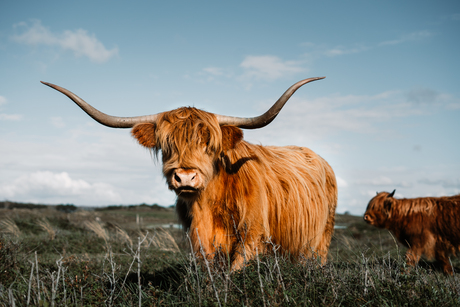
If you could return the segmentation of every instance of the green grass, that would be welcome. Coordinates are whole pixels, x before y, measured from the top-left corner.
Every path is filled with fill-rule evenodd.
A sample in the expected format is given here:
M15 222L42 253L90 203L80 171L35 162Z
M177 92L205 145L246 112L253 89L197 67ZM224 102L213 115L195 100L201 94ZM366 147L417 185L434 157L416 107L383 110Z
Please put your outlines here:
M142 208L136 213L136 208L65 213L50 209L0 209L0 221L10 218L17 226L20 232L16 233L4 230L0 237L0 306L140 306L190 306L456 306L460 305L460 285L457 275L446 277L435 264L422 261L417 268L406 268L404 261L405 248L400 246L387 231L374 228L364 223L361 217L337 215L337 224L348 228L335 230L326 266L322 266L310 259L299 262L293 262L282 256L270 254L257 257L240 271L230 273L225 258L208 263L196 259L189 253L187 240L178 229L151 229L150 225L174 221L172 210L153 212L153 208ZM46 218L55 233L55 238L37 222ZM89 227L87 223L96 223L101 226L99 233ZM136 223L136 214L143 217L142 223ZM452 258L456 271L458 266L458 259ZM157 219L163 214L167 214L165 220Z

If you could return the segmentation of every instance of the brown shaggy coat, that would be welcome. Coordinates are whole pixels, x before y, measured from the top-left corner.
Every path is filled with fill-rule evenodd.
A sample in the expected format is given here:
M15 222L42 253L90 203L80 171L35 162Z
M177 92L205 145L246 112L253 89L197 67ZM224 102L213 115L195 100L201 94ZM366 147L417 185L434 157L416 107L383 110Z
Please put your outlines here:
M282 252L291 256L320 257L325 262L333 230L337 200L337 186L334 172L326 161L309 149L295 146L281 147L253 145L243 140L242 130L233 126L220 126L214 114L193 108L181 108L161 114L156 124L145 123L134 126L132 133L139 143L157 153L161 151L164 175L170 189L177 193L176 210L184 229L189 232L194 251L199 254L202 248L208 259L213 258L218 250L231 257L232 269L238 269L258 252L268 251L267 242L279 245Z
M454 255L460 247L460 194L448 197L428 197L408 199L397 199L393 197L394 191L392 193L382 192L378 193L369 203L363 219L368 223L374 226L390 230L400 242L409 248L406 254L406 260L409 265L416 265L423 253L429 259L435 259L442 263L444 272L448 274L453 274L453 269L449 260L449 255Z

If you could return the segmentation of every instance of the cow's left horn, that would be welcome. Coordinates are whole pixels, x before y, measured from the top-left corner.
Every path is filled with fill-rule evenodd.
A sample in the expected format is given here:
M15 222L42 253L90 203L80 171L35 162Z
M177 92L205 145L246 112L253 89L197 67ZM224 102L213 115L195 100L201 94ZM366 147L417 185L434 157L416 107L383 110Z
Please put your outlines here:
M159 114L148 115L144 116L128 117L119 117L108 115L96 109L87 103L82 99L68 90L59 86L49 83L41 81L44 84L62 93L68 97L73 101L83 110L91 117L98 122L109 127L116 128L131 128L136 124L146 122L155 123L157 119Z
M215 114L218 120L221 125L233 125L241 128L250 129L254 129L261 128L271 123L278 114L288 100L294 93L297 89L306 84L313 81L323 79L326 77L318 77L314 78L311 78L300 81L291 86L275 103L270 109L263 114L257 117L247 118L235 117L219 115Z

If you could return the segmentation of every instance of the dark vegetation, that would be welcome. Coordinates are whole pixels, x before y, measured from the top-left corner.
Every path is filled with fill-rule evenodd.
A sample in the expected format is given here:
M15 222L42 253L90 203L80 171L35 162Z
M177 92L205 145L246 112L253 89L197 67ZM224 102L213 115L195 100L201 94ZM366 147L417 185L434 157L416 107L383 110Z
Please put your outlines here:
M315 259L305 259L301 262L292 262L276 253L276 245L271 254L261 255L238 272L229 272L225 258L210 263L201 261L189 254L187 237L183 235L181 230L174 227L176 221L174 210L153 205L121 206L84 210L68 205L55 206L9 203L2 202L0 208L0 306L7 306L135 306L266 306L458 306L460 302L460 285L457 275L445 276L436 263L423 262L416 268L406 268L404 261L405 248L401 247L388 232L365 224L360 217L349 215L337 215L337 225L347 227L335 230L327 264L321 267ZM452 258L456 272L460 269L458 259Z

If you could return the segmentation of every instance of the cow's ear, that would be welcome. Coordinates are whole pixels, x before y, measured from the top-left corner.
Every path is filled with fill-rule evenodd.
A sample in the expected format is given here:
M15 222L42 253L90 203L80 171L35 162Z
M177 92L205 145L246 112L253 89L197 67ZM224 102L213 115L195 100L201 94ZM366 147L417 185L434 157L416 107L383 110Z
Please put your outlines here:
M222 127L221 125L222 137L222 144L223 150L224 152L235 148L235 147L243 138L243 133L241 129L234 126L227 125L223 125Z
M132 136L137 139L140 144L148 148L153 148L156 146L155 139L155 125L151 123L139 123L141 124L136 124L133 128L131 132Z
M393 203L394 199L392 198L386 198L384 201L384 208L386 212L389 212L391 210Z

